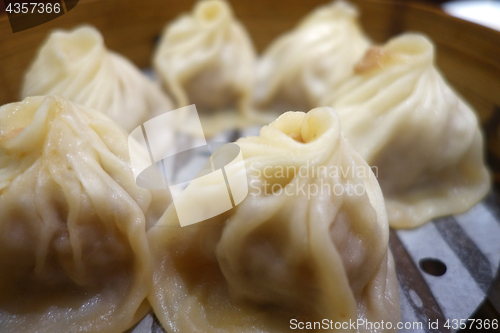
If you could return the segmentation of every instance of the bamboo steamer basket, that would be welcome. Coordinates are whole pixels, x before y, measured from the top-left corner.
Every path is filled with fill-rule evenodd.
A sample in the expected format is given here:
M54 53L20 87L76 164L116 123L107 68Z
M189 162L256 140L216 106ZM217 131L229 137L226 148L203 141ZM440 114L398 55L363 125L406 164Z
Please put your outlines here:
M437 49L437 65L450 83L476 110L484 130L487 160L493 175L496 190L500 188L500 32L449 16L436 7L403 1L365 0L350 0L358 6L364 31L377 43L383 43L397 34L408 31L422 32L433 40ZM141 68L150 67L154 45L164 26L182 12L190 11L196 1L190 0L153 0L143 1L121 0L80 0L76 7L59 18L36 27L13 34L7 16L0 14L0 105L18 101L23 75L48 33L55 28L69 29L84 23L93 25L101 31L109 48L124 55ZM330 1L318 0L290 0L286 1L270 0L234 1L230 2L236 15L248 30L258 51L262 52L273 39L294 27L300 19L317 6ZM423 304L421 315L429 319L446 318L439 308L441 304L430 288L428 281L423 278L417 264L401 240L404 235L391 231L391 248L395 256L399 280L412 279L410 287L417 291ZM500 281L497 273L486 293L486 297L475 316L497 318L500 311ZM485 204L495 217L500 222L500 205L494 193L486 199ZM159 329L157 321L151 316L142 321L144 332L154 332ZM441 326L439 331L449 331ZM143 324L150 319L150 324Z

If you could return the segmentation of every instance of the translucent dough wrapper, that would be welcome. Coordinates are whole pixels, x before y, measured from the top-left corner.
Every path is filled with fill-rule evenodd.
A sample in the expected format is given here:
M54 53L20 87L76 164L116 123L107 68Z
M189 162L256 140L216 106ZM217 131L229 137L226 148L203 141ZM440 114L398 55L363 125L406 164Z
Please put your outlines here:
M146 219L153 211L160 212L159 202L166 205L149 191L136 186L130 167L126 133L100 113L82 110L79 106L58 97L30 97L19 103L7 104L0 108L0 259L0 332L112 332L121 333L129 328L150 310L146 300L152 284L152 267L146 235Z
M476 115L469 105L452 89L434 65L434 46L426 37L416 34L404 34L391 40L384 46L370 48L363 60L356 65L356 75L345 83L326 100L325 104L334 106L341 120L342 127L349 141L369 164L377 168L379 182L385 197L390 226L397 228L418 226L436 217L464 212L484 197L490 188L490 177L484 162L483 140Z
M238 140L244 159L250 193L238 206L222 214L190 226L180 227L174 206L170 206L163 217L148 233L154 265L154 286L149 299L157 316L168 332L289 332L292 318L302 321L330 320L341 323L363 319L374 322L398 322L400 313L397 278L388 244L388 226L384 200L376 179L367 164L343 139L336 114L329 108L317 108L307 113L287 112L270 125L262 128L259 136ZM208 205L217 205L210 197L225 189L226 184L209 178L190 192L194 195L184 199L200 202L203 197ZM191 209L205 209L204 204Z
M83 26L70 31L55 30L48 38L40 49L37 56L25 76L21 94L22 98L39 95L59 95L74 102L94 109L107 115L126 130L130 131L147 120L165 112L172 110L173 105L160 86L150 80L132 63L122 56L106 49L102 36L98 30L89 26Z
M204 126L205 134L209 135L226 128L240 125L244 120L253 117L249 110L249 106L254 79L255 53L250 37L241 23L234 18L231 8L226 1L212 0L198 2L192 12L181 16L166 26L159 44L154 55L154 66L168 92L174 97L179 107L195 104L201 115ZM217 120L212 120L210 116L216 116Z
M321 105L320 101L326 94L330 94L343 81L353 75L353 67L363 56L370 45L368 38L363 33L359 23L357 9L349 3L344 1L335 1L330 4L319 7L310 14L293 30L285 34L272 43L259 60L256 73L256 84L254 94L254 102L257 108L273 111L307 110Z

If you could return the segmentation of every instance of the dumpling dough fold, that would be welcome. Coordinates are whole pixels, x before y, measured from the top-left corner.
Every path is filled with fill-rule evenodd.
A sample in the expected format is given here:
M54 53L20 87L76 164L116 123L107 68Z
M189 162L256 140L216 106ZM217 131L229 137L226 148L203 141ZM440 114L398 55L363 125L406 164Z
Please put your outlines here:
M490 177L484 162L483 140L476 115L469 105L452 89L434 65L434 47L427 37L417 34L404 34L391 40L384 46L371 48L356 66L356 74L331 95L325 103L333 106L339 115L345 135L353 146L370 165L376 168L379 182L385 197L390 226L398 228L418 226L436 217L461 213L469 209L486 195L490 187Z
M388 224L383 197L379 186L368 165L343 139L336 114L329 108L316 108L307 113L287 112L270 125L262 128L259 136L241 139L236 143L241 147L251 192L238 206L218 216L190 226L180 227L174 205L170 206L162 218L148 233L154 264L154 285L149 300L167 332L289 332L291 320L310 321L327 319L336 322L355 321L359 318L374 322L399 321L398 285L393 262L388 245ZM202 210L215 204L212 194L225 189L226 184L217 182L215 177L191 190L193 197L182 198L204 203L191 209Z
M242 24L236 19L228 2L220 0L198 1L191 13L182 15L174 21L166 26L154 55L154 66L166 89L174 98L177 103L178 107L195 104L202 118L205 134L210 136L221 130L236 126L244 126L256 116L250 112L249 107L254 78L254 70L256 54L250 37Z
M151 191L139 188L135 183L130 166L126 132L100 113L82 109L69 101L56 97L30 97L21 102L9 104L0 108L0 332L111 332L122 333L144 316L150 308L146 300L152 284L152 265L146 235L146 219L152 210L160 210Z

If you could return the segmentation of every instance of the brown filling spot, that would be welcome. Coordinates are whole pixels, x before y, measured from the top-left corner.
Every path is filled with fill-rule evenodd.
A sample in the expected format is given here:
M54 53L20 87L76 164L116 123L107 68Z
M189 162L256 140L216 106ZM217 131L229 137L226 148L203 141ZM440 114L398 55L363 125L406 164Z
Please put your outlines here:
M0 134L0 142L8 141L9 140L14 138L25 129L23 128L18 128L13 130L12 130L4 134Z
M292 133L288 135L290 136L290 137L296 141L301 143L305 143L305 142L302 137L300 133Z
M380 47L376 46L372 46L365 54L364 58L357 63L354 67L354 72L357 74L364 74L372 70L382 68L389 62L394 58L394 54L390 52L384 50Z

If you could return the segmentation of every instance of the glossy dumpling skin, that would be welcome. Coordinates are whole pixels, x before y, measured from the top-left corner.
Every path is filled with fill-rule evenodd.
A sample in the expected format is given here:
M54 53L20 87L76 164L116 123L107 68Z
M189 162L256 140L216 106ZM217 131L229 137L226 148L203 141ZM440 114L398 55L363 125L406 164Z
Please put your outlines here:
M182 15L166 27L154 55L154 66L163 82L165 87L175 99L179 107L194 104L203 112L212 112L224 109L237 109L243 113L247 113L253 80L255 53L251 40L244 27L236 20L228 3L220 0L199 1L191 13Z
M57 30L51 33L40 49L35 59L25 76L21 94L22 98L39 95L59 95L76 103L92 108L105 114L129 132L147 120L165 112L172 110L173 106L170 100L157 84L151 81L132 63L122 56L107 49L102 36L98 30L89 26L82 26L70 31Z
M30 97L21 102L4 105L0 110L0 270L0 332L124 332L149 311L146 299L151 287L152 267L146 235L146 219L153 209L155 199L150 191L137 187L130 166L126 132L100 113L82 110L79 106L58 97Z
M259 60L256 72L256 84L254 94L254 102L257 108L272 111L307 110L321 105L320 100L328 93L335 90L338 85L353 74L353 65L362 58L371 43L364 34L358 21L358 11L353 5L344 1L336 1L329 4L319 7L310 14L293 30L281 36L270 45Z
M346 143L340 131L337 117L331 108L317 108L306 114L302 112L287 112L270 125L262 128L259 136L241 139L237 142L243 153L250 193L237 207L218 216L186 227L180 227L174 207L170 206L163 217L148 233L154 265L154 287L149 298L154 310L167 332L290 332L290 318L306 321L328 319L341 322L363 318L373 321L398 321L400 313L397 282L392 257L388 248L388 225L383 196L376 180L365 161ZM206 199L226 185L208 179L193 194ZM306 190L311 185L338 185L336 194L327 190L315 194ZM357 184L367 189L357 195L344 195L340 189L347 190ZM274 172L286 167L292 172L283 177ZM322 171L313 175L312 166L323 166ZM340 168L348 171L344 175L331 173ZM205 209L200 205L192 209Z
M356 75L340 87L324 104L334 106L340 117L343 129L349 141L367 162L378 169L378 179L386 200L390 226L397 228L418 226L436 217L464 212L484 197L490 188L490 177L484 162L483 149L483 140L476 115L469 105L449 86L434 64L434 46L425 36L414 34L404 34L393 39L383 46L371 48L361 62L356 65Z

